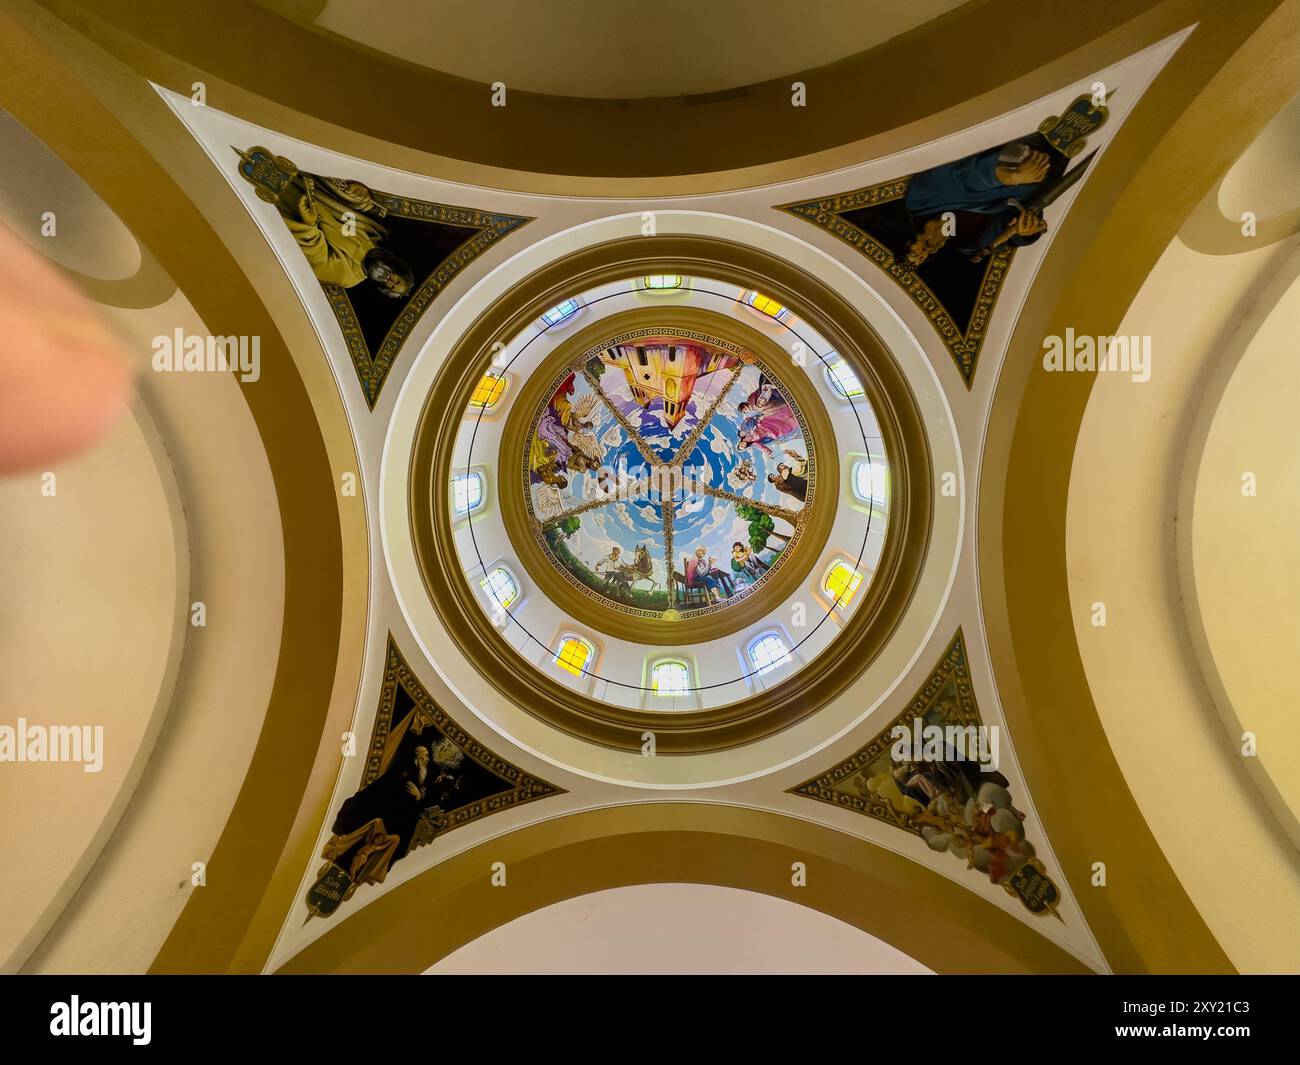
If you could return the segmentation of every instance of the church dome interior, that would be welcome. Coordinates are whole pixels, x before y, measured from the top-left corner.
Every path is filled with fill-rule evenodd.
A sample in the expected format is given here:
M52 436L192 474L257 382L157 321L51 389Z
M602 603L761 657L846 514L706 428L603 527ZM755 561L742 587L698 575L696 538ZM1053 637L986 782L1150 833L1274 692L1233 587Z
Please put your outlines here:
M1300 961L1300 682L1286 664L1300 636L1300 459L1289 434L1300 419L1300 4L1295 0L1118 0L1088 7L979 2L461 3L223 0L0 0L0 317L13 343L0 357L0 505L6 542L0 648L0 803L11 862L0 878L0 971L15 974L876 974L1297 974Z

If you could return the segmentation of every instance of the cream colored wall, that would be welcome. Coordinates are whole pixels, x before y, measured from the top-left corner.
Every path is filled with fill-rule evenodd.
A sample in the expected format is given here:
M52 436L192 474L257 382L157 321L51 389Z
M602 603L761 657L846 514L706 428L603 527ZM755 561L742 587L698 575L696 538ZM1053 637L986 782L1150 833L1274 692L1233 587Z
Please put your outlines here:
M56 925L24 967L31 972L142 972L149 966L195 887L191 882L191 863L208 861L244 779L263 722L276 669L284 604L284 562L275 487L256 427L233 374L153 374L142 366L139 385L158 414L161 436L177 474L188 526L191 580L185 591L184 652L175 693L144 777L107 848ZM181 327L189 334L210 332L179 293L166 304L149 311L112 311L113 319L144 363L152 336ZM188 603L205 603L207 625L201 629L188 626Z
M1080 433L1069 500L1067 557L1076 635L1101 721L1135 798L1185 889L1235 966L1246 972L1300 971L1300 862L1242 765L1238 745L1224 728L1196 656L1186 618L1176 552L1179 492L1193 424L1208 379L1241 328L1250 326L1253 298L1296 250L1296 241L1225 256L1199 255L1175 240L1159 262L1116 332L1153 337L1153 371L1146 384L1120 374L1098 374ZM1270 639L1275 620L1257 602L1234 609L1235 646ZM1233 555L1262 554L1262 543L1244 520L1234 523L1241 538L1222 546ZM1293 447L1265 467L1275 476L1297 468ZM1218 445L1216 461L1229 468L1239 462L1227 437ZM1092 625L1092 603L1106 604L1106 626ZM1289 712L1280 705L1269 717L1271 735L1280 727L1279 715ZM1285 696L1285 683L1271 687L1268 697ZM1275 664L1274 676L1286 670L1286 659ZM1223 473L1207 465L1207 477Z
M1203 408L1207 421L1201 455L1191 454L1183 493L1194 492L1194 499L1182 509L1188 520L1182 554L1184 591L1195 603L1193 637L1226 726L1232 736L1253 732L1258 747L1254 763L1246 763L1297 847L1300 843L1300 673L1292 667L1300 644L1300 446L1296 440L1300 417L1300 349L1295 340L1300 321L1300 281L1294 279L1250 341L1221 391L1208 396Z
M136 392L131 415L95 446L54 469L56 495L42 495L42 470L0 480L0 588L0 724L15 725L19 716L40 723L103 726L103 771L88 774L78 765L0 763L0 843L13 858L0 873L0 971L139 972L147 969L192 890L191 863L209 858L244 779L264 718L278 658L283 608L284 562L276 492L258 431L234 377L227 373L157 374L149 367L154 336L210 333L187 300L176 292L149 309L101 308L135 359ZM131 234L89 187L11 117L0 111L0 218L43 254L86 277L110 281L95 290L133 301L142 290L132 276L149 265ZM39 218L47 210L57 218L57 236L41 237ZM190 603L205 602L207 626L190 627Z
M784 899L733 888L699 884L662 883L612 889L579 896L533 912L497 928L444 957L425 972L431 975L516 974L522 975L623 974L691 975L852 974L923 975L932 971L885 942L843 921Z
M79 176L51 154L47 148L7 112L0 112L0 218L32 247L66 268L93 278L112 280L130 278L140 268L142 257L133 235ZM46 213L52 214L53 232L46 225Z
M97 447L53 469L56 495L43 495L44 470L0 480L0 505L5 543L0 568L0 724L16 726L18 718L46 725L94 725L103 727L103 769L90 774L79 764L0 763L0 845L12 858L0 871L0 959L13 959L22 941L53 905L67 902L65 886L98 836L129 778L160 698L166 694L175 663L173 633L179 624L185 579L184 526L173 525L171 469L159 468L150 438L155 434L148 411L137 403L133 417L123 421Z

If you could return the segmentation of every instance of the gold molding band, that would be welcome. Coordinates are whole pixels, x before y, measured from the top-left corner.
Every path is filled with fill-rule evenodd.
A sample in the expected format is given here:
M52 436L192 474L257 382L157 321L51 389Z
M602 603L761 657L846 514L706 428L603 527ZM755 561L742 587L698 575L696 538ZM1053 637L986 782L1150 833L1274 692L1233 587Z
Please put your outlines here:
M529 528L529 517L515 474L534 413L560 368L604 338L641 327L663 326L665 332L684 329L708 335L752 352L763 363L777 365L790 359L778 344L746 325L710 311L689 307L668 309L646 307L612 314L570 336L527 378L509 410L497 463L502 515L509 537L530 577L550 600L561 605L575 598L575 591L547 558ZM772 604L784 602L807 576L825 546L838 507L839 465L831 422L805 371L798 369L778 375L778 383L792 393L795 405L807 422L811 433L805 442L815 449L818 482L826 486L800 523L796 555L787 561L763 585L762 592L722 611L673 621L657 617L635 618L584 596L577 618L616 638L656 645L681 645L718 638L746 627L769 613Z
M650 803L585 811L549 820L483 843L447 859L374 899L280 966L278 974L367 973L419 973L464 944L523 915L564 900L616 887L664 882L708 884L760 892L818 910L874 935L939 973L1089 973L1081 962L1024 922L961 885L887 849L820 824L771 811L702 803ZM493 862L504 862L509 870L509 890L493 888L487 872ZM806 887L791 888L790 869L797 860L809 869ZM411 914L455 914L455 920L411 920Z
M918 408L905 377L871 327L845 299L823 283L758 249L714 238L662 235L613 241L579 251L540 270L479 317L446 358L428 394L413 444L409 488L414 546L427 593L462 652L505 697L556 728L589 741L621 750L640 750L643 731L653 730L660 754L696 753L742 745L773 733L817 711L845 689L877 655L904 614L920 574L930 540L932 495L929 447ZM464 410L491 357L494 342L517 335L524 325L567 295L623 278L659 273L713 278L766 292L811 324L856 371L879 422L892 477L891 519L876 575L837 640L836 653L820 655L796 674L749 698L724 707L669 715L611 707L533 671L521 676L516 651L506 643L470 591L460 567L444 492L433 487L448 484L460 421L443 413Z

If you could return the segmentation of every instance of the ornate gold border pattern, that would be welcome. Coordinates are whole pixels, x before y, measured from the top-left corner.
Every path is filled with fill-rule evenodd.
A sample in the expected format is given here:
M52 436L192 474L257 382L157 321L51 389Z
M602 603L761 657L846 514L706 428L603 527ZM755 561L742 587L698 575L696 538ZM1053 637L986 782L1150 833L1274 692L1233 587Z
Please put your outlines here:
M515 704L554 727L588 741L621 750L640 750L644 731L653 731L660 755L718 750L751 742L811 715L845 689L882 649L907 610L930 543L932 496L929 445L915 400L904 375L868 323L848 301L820 281L754 247L711 238L661 235L618 240L583 249L536 272L476 320L444 360L429 392L412 445L409 493L414 547L427 594L462 651L485 678ZM709 277L769 294L806 321L852 366L878 419L892 478L892 513L876 575L837 638L834 652L820 655L790 676L739 701L714 709L667 714L613 707L535 671L520 672L517 653L496 629L466 581L441 486L449 481L460 421L444 417L447 410L464 410L499 338L512 336L560 299L611 281L654 273ZM525 387L543 388L545 374L532 374ZM600 334L609 332L613 317L598 325ZM514 400L529 409L527 395Z
M906 293L929 320L950 353L967 388L972 386L977 361L994 307L1014 254L1014 247L1003 245L989 256L969 325L965 333L961 332L943 304L925 282L903 262L899 262L884 245L843 216L841 212L897 200L904 194L910 176L824 198L782 205L777 208L813 223L851 246L878 266Z
M942 703L941 716L944 725L983 727L971 679L963 634L960 626L943 655L912 700L873 740L828 771L788 790L792 793L851 810L919 836L923 834L923 824L916 817L895 808L888 799L859 787L856 794L836 788L842 782L863 772L896 742L892 733L900 726L910 733L913 721L925 721L928 712L940 705L940 698L951 683L955 697ZM1027 862L995 882L1037 916L1052 915L1063 921L1056 908L1062 894L1048 875L1044 863L1030 851ZM967 854L968 869L974 869L973 859Z
M370 353L345 288L335 284L322 285L342 332L369 408L373 410L388 374L403 345L429 305L460 271L502 237L533 220L526 217L500 214L431 202L374 191L374 199L392 215L418 221L439 222L478 229L439 264L412 295L389 330L376 353Z
M767 588L761 599L745 594L743 603L734 596L719 607L699 609L669 622L658 612L613 607L593 595L552 560L537 534L531 510L525 458L521 492L507 493L500 503L508 534L529 574L552 600L564 604L576 591L583 593L583 618L604 633L639 643L679 645L707 640L738 631L768 613L772 604L784 601L806 577L825 544L838 509L838 499L824 492L817 510L807 505L783 554L790 556L751 588ZM498 469L508 471L521 463L545 398L573 364L623 338L667 332L751 355L759 365L776 363L786 356L776 343L743 324L708 310L686 307L669 312L649 307L612 314L569 338L526 381L510 410L498 460ZM823 483L839 483L838 457L833 447L812 455L816 440L834 441L834 432L820 400L804 372L776 375L777 382L788 392L814 462L821 462ZM800 559L791 550L801 542Z
M467 732L437 704L410 668L390 632L387 638L384 678L365 769L360 786L368 785L379 776L381 761L392 723L392 716L399 686L407 692L422 715L468 756L488 771L514 786L514 791L493 796L453 811L448 816L449 828L454 828L509 806L514 806L550 796L564 794L564 790L541 779L525 773L512 763L497 755Z

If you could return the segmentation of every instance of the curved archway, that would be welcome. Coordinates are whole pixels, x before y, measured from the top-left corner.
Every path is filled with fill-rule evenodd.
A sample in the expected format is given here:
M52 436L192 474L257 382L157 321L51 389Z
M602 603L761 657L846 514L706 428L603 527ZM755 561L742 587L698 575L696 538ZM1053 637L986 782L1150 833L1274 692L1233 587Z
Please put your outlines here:
M1086 966L1015 918L954 881L924 869L894 853L814 823L767 811L702 803L663 803L587 811L555 819L481 844L389 890L314 941L276 971L283 973L420 973L458 947L519 916L595 890L648 883L700 883L742 888L788 899L840 919L892 945L939 973L1086 973ZM792 864L805 863L807 886L792 886ZM493 863L501 863L506 886L493 886ZM456 921L439 920L439 913L455 913Z

